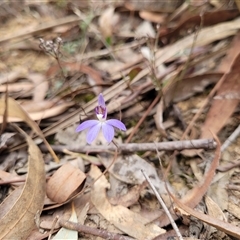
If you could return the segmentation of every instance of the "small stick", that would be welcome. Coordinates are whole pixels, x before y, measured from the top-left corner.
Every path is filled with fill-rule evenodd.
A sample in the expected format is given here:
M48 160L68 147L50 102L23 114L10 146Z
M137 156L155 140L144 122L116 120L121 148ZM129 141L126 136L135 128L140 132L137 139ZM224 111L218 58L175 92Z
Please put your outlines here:
M133 240L133 238L125 236L115 233L109 232L106 230L102 229L98 229L83 225L69 221L63 220L65 219L60 219L59 222L60 225L65 228L88 234L95 235L93 236L98 236L104 239L121 240Z
M48 240L50 240L52 235L54 232L55 227L59 219L59 216L56 216L53 221L52 224L52 225L51 229L49 233Z
M158 200L165 212L168 217L171 224L176 233L177 236L179 240L183 240L183 238L179 230L170 213L168 209L163 200L157 191L149 178L145 173L143 170L141 170L144 176L152 189Z
M221 152L222 152L236 139L240 134L240 124L229 137L222 145L221 148Z
M156 151L156 149L160 151L171 151L178 150L180 151L186 149L214 149L216 146L216 142L212 139L200 139L198 140L194 140L174 141L170 142L150 143L133 143L119 144L117 145L119 153L120 152L127 152L148 151ZM96 152L94 153L105 152L114 151L116 150L116 146L112 145L105 146L85 146L73 147L61 145L51 145L52 149L56 152L64 152L66 149L73 152ZM46 147L42 144L40 147L42 151L46 151Z

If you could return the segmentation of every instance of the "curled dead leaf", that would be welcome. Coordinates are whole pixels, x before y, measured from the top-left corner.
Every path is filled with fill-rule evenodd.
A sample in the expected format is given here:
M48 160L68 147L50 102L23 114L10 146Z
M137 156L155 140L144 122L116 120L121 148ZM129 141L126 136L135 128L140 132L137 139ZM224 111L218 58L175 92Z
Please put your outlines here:
M35 144L32 139L25 134L26 139L29 146L28 152L29 152L28 172L26 181L24 185L23 189L17 188L12 194L8 196L0 206L0 239L16 239L14 240L26 239L27 237L36 226L36 220L40 215L43 207L45 194L45 177L44 162L41 153L39 149Z
M47 184L47 196L53 201L58 203L62 203L66 201L73 195L74 195L81 184L82 184L86 177L84 173L78 168L74 167L72 164L68 163L63 165L52 175Z

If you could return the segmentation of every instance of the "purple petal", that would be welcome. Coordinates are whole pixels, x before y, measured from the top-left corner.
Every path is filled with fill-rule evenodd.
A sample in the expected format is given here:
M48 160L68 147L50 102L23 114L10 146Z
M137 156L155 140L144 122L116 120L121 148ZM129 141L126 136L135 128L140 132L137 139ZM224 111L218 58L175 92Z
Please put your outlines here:
M107 124L117 128L121 130L126 131L127 130L124 124L120 121L116 119L110 119L106 121Z
M102 107L102 108L106 108L105 102L103 96L101 92L98 97L98 105Z
M97 136L99 132L99 129L100 131L102 125L101 122L100 122L96 120L98 123L89 129L88 133L87 134L87 143L90 144L93 142L93 141Z
M108 143L109 143L113 140L114 134L114 128L106 122L102 123L102 131L104 136Z
M78 126L76 129L76 132L79 132L85 130L85 129L93 127L93 126L98 124L100 122L97 120L89 120L85 121L79 125Z

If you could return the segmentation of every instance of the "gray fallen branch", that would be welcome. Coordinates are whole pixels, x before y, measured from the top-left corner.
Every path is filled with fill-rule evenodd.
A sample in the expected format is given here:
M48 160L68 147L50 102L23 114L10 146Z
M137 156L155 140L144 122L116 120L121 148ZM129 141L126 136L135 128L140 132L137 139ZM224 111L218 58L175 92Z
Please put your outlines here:
M175 141L170 142L150 143L135 143L121 144L117 144L118 150L118 151L122 152L126 152L149 151L157 151L155 150L164 151L169 151L189 149L214 149L216 146L216 142L212 139L201 139L197 140L193 140ZM56 152L64 152L66 149L73 152L93 152L97 153L100 152L115 151L117 147L113 144L108 144L110 145L103 145L99 146L95 145L91 146L88 145L84 146L75 147L60 145L51 145L52 149ZM40 147L42 151L47 151L45 145L41 145Z

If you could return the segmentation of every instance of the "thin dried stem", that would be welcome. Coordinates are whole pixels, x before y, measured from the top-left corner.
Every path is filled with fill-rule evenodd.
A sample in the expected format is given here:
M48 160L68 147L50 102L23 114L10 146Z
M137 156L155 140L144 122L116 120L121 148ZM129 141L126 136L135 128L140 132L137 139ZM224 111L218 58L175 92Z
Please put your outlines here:
M117 150L120 152L127 152L148 151L156 151L156 149L160 151L169 151L189 149L214 149L216 146L216 142L212 139L200 139L198 140L194 140L174 141L170 142L150 143L134 143L118 144L117 146ZM52 149L56 152L63 152L67 149L68 151L77 152L109 152L116 151L116 146L117 145L110 144L112 145L104 146L85 146L74 147L59 145L51 145ZM41 150L45 151L46 147L43 145L41 145Z
M240 124L229 137L222 145L221 148L221 152L222 152L236 139L240 134Z
M49 233L48 240L50 240L52 235L54 232L55 227L59 219L59 218L60 217L56 216L53 221L52 224L52 225L51 229Z
M109 232L106 230L102 229L98 229L83 225L69 221L63 220L65 219L60 219L59 222L60 225L65 228L77 231L83 233L90 234L96 236L98 236L104 239L121 240L133 240L133 238L125 236L115 233Z
M163 200L159 194L149 178L143 170L141 170L143 174L153 191L158 200L162 207L168 217L171 224L176 233L177 236L179 240L183 240L183 238L178 228L171 215L171 214L168 209Z

